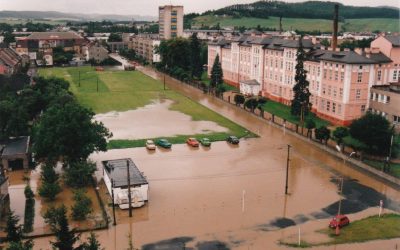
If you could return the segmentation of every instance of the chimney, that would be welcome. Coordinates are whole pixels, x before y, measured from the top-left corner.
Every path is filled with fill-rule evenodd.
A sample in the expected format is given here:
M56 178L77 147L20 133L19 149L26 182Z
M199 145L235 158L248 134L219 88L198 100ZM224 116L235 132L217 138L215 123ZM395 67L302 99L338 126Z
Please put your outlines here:
M339 5L335 3L334 8L333 26L333 30L332 45L333 51L335 51L337 47L338 28L338 19Z

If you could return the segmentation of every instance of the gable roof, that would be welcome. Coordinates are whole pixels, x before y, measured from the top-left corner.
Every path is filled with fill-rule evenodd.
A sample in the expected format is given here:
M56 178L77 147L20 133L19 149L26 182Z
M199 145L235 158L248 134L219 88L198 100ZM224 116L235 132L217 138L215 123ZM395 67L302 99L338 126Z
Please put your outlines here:
M2 153L2 157L13 156L17 155L24 154L28 153L30 137L28 136L24 136L26 137L22 137L11 140L5 147Z
M257 80L253 79L251 80L243 80L239 82L242 84L254 86L259 86L260 84Z
M387 35L389 36L385 36L384 38L389 41L392 45L394 47L400 47L400 35Z
M9 48L0 48L0 61L1 63L10 67L15 67L20 62L21 58L16 52Z

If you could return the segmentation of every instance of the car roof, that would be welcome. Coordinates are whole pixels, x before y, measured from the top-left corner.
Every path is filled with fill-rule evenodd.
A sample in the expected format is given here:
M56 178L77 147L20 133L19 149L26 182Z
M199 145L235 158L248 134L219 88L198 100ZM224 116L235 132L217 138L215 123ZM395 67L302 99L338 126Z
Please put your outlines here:
M151 139L147 140L147 142L153 142L153 140L149 140Z

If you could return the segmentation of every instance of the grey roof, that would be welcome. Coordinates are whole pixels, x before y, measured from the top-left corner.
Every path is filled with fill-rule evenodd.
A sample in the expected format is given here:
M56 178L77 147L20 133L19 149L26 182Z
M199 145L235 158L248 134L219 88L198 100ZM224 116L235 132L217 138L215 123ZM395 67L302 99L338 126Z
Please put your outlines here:
M12 156L24 154L28 153L30 137L28 136L24 136L26 137L22 137L14 139L13 139L5 145L5 147L2 153L2 157Z
M312 50L308 55L308 59L317 61L322 60L336 62L350 64L373 64L377 63L374 60L361 55L353 51L344 51L338 52L326 50Z
M369 58L373 60L378 63L389 63L393 61L388 57L387 56L380 52L378 53L373 53L369 54Z
M246 80L240 81L240 83L244 83L242 84L257 86L261 84L256 80L254 79L251 80Z
M400 47L400 35L387 35L389 36L385 36L385 40L386 39L390 42L391 42L394 47Z
M26 38L29 40L46 40L44 39L52 40L56 40L83 39L83 37L74 32L35 32L33 33Z
M127 165L129 162L130 179L130 183L132 187L141 185L148 184L146 179L131 159L126 158L126 159L111 160L102 162L104 168L110 179L114 180L114 187L120 187L124 188L128 186L127 175Z

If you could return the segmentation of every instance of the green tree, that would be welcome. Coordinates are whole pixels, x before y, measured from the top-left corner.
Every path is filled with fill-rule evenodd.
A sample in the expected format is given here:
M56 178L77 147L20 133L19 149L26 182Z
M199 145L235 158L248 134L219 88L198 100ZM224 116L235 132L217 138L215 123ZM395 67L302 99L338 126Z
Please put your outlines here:
M322 45L326 47L329 47L330 45L330 43L328 39L325 38L321 40L320 43Z
M315 130L315 135L316 139L320 141L322 143L323 141L326 145L329 139L330 139L330 135L331 131L325 126L321 126Z
M251 112L255 112L253 111L257 108L258 104L258 100L255 98L250 98L246 100L244 104L245 107L251 110Z
M53 200L56 198L57 194L61 192L61 188L59 184L59 177L57 173L55 172L54 167L50 164L44 164L42 168L41 177L41 181L42 183L38 190L39 195L48 199L49 200Z
M49 161L56 161L62 158L66 162L75 162L84 160L94 151L107 151L107 143L106 139L112 136L108 130L101 122L94 121L93 117L94 113L78 104L74 101L68 102L64 105L60 104L54 105L45 111L40 120L34 128L34 141L33 150L36 154L37 159L46 159Z
M6 233L6 240L10 242L21 242L23 237L22 228L22 226L18 224L19 222L19 218L17 215L16 216L12 210L8 215L6 223L5 231Z
M80 188L88 186L92 181L92 177L95 171L96 171L96 167L95 163L86 161L78 161L80 162L75 162L71 163L67 169L65 171L65 181L68 186L76 188Z
M92 232L91 232L89 237L87 238L87 242L83 243L82 246L82 250L100 250L105 249L101 247L101 245L97 239L96 235Z
M333 131L332 136L333 134L333 139L340 145L342 145L343 141L343 139L349 135L349 129L346 127L338 127Z
M24 193L25 195L25 205L24 218L24 222L23 231L26 233L31 232L33 231L34 213L34 209L35 203L34 194L29 184L25 187Z
M234 97L234 101L237 106L243 104L244 104L245 100L245 97L244 96L240 94L236 94Z
M87 216L91 213L92 209L92 203L91 199L87 196L86 197L85 190L83 189L79 189L74 191L73 199L75 203L74 204L71 208L72 210L72 218L75 220L80 221L85 220Z
M21 242L23 241L14 242L10 242L6 250L32 250L34 245L32 240L27 240L29 241Z
M217 86L223 83L223 73L221 65L219 58L219 55L217 54L212 67L211 73L210 88L211 86L212 90L215 90Z
M307 72L304 68L305 52L303 48L302 42L302 38L299 38L299 47L297 51L297 59L296 70L295 81L296 83L294 87L293 86L294 98L291 104L291 114L295 116L299 116L304 115L300 118L304 120L304 116L306 116L311 108L311 105L309 99L310 95L309 87L309 83L307 79Z
M108 39L109 42L122 42L122 36L116 33L111 33Z
M316 124L314 120L315 119L310 119L312 118L308 119L307 119L305 123L305 127L307 128L307 137L311 137L312 133L312 129L315 129L316 128Z
M379 155L388 155L389 153L391 137L393 133L392 128L388 120L380 115L367 112L364 116L360 118L355 120L350 126L350 130L349 131L351 136L361 142L366 146L366 152L369 153Z
M197 33L193 33L190 40L190 49L191 73L192 77L201 78L202 73L203 69L202 70L201 52L201 46L199 41L197 37Z
M50 227L52 231L55 235L56 241L54 242L50 242L52 246L56 249L63 250L69 250L80 249L78 248L74 248L74 244L79 240L80 236L81 235L77 234L75 229L70 229L67 216L67 208L63 205L55 209L54 207L47 210L44 216L45 221Z

